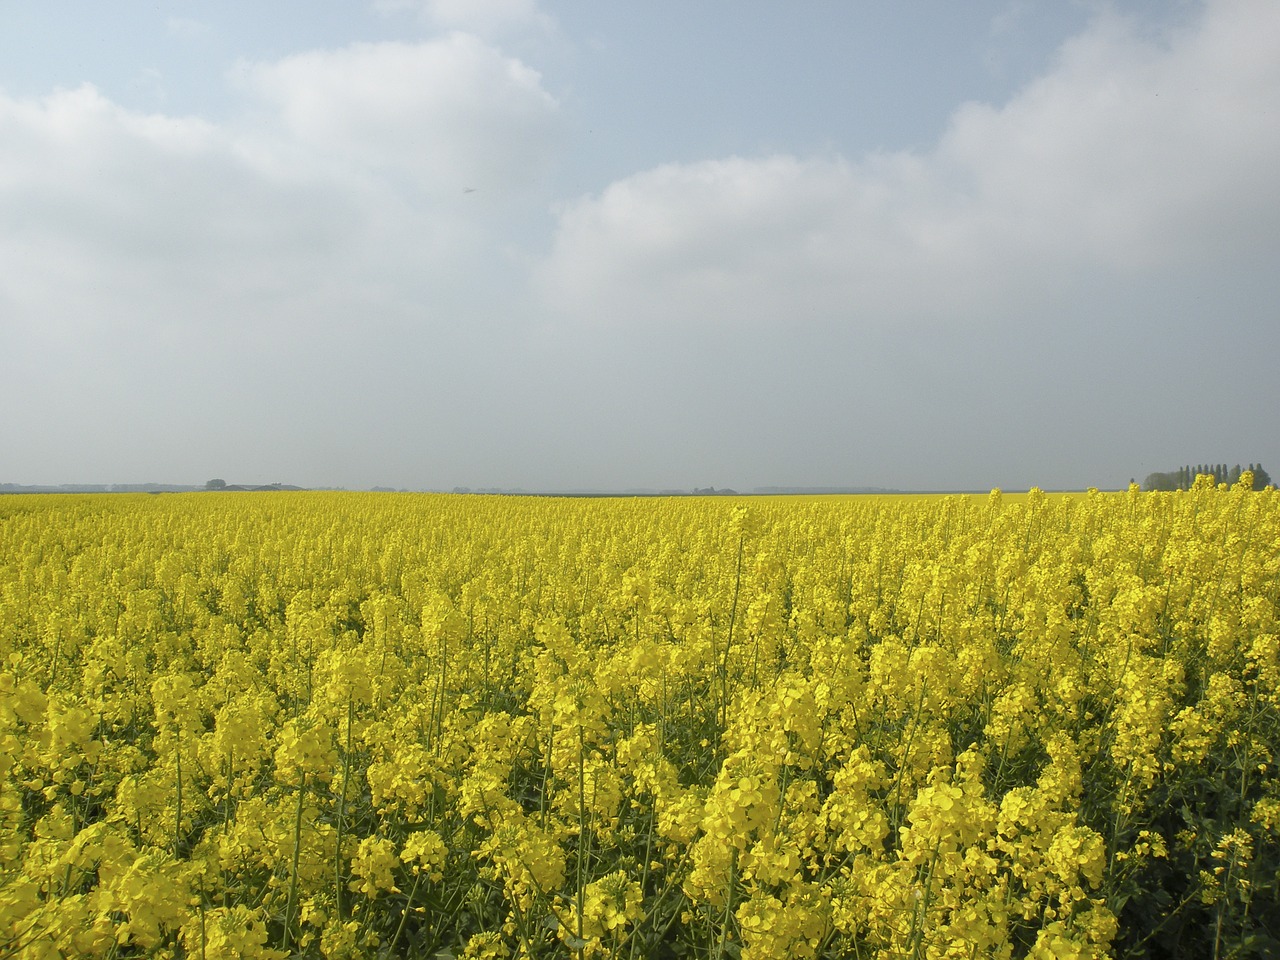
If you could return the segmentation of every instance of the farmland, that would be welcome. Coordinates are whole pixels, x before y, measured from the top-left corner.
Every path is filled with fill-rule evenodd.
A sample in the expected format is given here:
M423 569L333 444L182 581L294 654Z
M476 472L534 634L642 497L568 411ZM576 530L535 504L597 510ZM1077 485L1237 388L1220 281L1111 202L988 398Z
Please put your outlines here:
M655 957L660 958L1249 956L1280 949L1280 778L1280 495L1251 489L1248 475L1232 488L1201 478L1190 491L966 496L592 499L307 493L0 497L0 957Z

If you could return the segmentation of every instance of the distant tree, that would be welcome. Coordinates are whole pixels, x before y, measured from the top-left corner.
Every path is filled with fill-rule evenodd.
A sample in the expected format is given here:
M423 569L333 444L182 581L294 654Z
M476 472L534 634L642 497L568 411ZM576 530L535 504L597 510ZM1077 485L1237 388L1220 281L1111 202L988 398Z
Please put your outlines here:
M225 480L221 479L211 479L206 482L205 487L206 490L222 490L226 488L227 484Z
M1229 465L1224 463L1186 465L1169 472L1155 472L1148 475L1142 485L1145 490L1169 491L1190 489L1194 483L1197 476L1206 475L1211 476L1215 484L1235 485L1246 470L1241 464ZM1254 476L1253 489L1260 490L1272 483L1271 476L1258 464L1251 463L1246 467Z

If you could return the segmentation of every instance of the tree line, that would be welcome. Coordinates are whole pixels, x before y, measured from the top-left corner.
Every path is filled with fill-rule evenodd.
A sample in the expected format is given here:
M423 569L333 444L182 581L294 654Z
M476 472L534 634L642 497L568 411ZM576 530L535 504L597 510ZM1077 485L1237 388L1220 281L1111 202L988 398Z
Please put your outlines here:
M1261 489L1271 484L1272 480L1261 464L1249 464L1243 470L1240 464L1229 466L1220 464L1209 464L1185 465L1171 472L1157 472L1149 474L1142 485L1144 490L1173 491L1190 489L1198 475L1209 475L1214 478L1215 483L1222 482L1235 484L1245 470L1251 471L1254 477L1253 489Z

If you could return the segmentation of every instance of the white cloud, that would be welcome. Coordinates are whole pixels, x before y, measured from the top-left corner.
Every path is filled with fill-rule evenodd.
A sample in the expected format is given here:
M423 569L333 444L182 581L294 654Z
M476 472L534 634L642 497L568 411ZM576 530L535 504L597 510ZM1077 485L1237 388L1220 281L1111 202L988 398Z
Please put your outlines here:
M1057 68L1001 109L971 103L958 112L933 159L983 211L985 232L1003 234L1004 243L1029 244L1047 255L1135 268L1199 258L1210 242L1256 242L1258 229L1276 220L1280 191L1272 172L1280 155L1280 124L1274 122L1280 101L1280 62L1273 54L1280 31L1280 9L1273 4L1230 0L1210 5L1202 23L1160 42L1135 38L1123 20L1107 16L1063 48Z
M733 159L661 167L612 184L600 196L577 201L562 210L555 248L543 276L544 287L560 308L607 324L651 315L681 322L691 316L715 325L735 326L803 303L809 309L833 308L851 288L870 294L881 285L882 270L902 240L893 236L896 211L892 195L839 159L805 160L782 156L761 160Z
M370 294L408 304L431 278L461 275L460 263L489 251L491 224L536 198L537 180L556 142L557 105L539 86L536 74L475 39L459 35L431 43L363 45L241 67L237 74L250 99L245 115L230 124L126 110L89 85L33 99L0 97L0 250L5 253L0 297L66 323L83 324L108 316L136 318L218 312L213 305L314 294L346 284L348 298Z
M549 306L588 323L659 325L842 323L882 327L919 319L977 322L1023 315L1030 305L1059 298L1070 285L1165 272L1173 275L1280 247L1280 121L1280 60L1274 56L1280 7L1265 0L1223 0L1209 5L1201 22L1159 38L1141 37L1123 20L1105 14L1063 48L1054 69L1001 107L970 103L957 110L935 149L925 154L891 154L850 162L837 158L740 158L658 168L626 178L562 208L555 243L539 277Z
M378 173L404 177L427 190L452 194L469 187L501 191L525 189L543 173L556 143L558 104L542 87L538 73L471 35L458 33L431 42L359 44L337 51L317 51L266 64L241 65L236 81L277 110L285 132L297 143L325 157Z
M58 452L37 475L91 475L111 458L112 436L140 438L115 456L131 470L166 470L174 455L160 440L195 430L222 451L247 450L291 476L288 457L331 447L337 432L368 438L402 427L369 412L392 397L407 418L416 404L439 411L471 381L484 382L482 365L461 362L506 314L496 303L513 286L498 229L544 203L537 178L556 142L557 108L532 71L471 37L456 36L431 43L364 45L240 68L244 110L225 123L127 110L89 85L36 98L0 98L0 404L31 411L4 424L0 445L28 451L53 449L42 437L58 423ZM416 417L415 437L430 435L432 418Z
M196 302L233 289L238 297L267 294L301 281L308 264L340 247L352 214L348 199L303 183L282 183L256 167L227 132L198 119L139 114L117 106L89 85L31 101L0 98L0 135L7 147L0 159L0 245L10 266L0 283L10 301L27 304L36 315L74 324L114 321L142 324L173 307L174 301L197 292ZM162 322L178 322L185 310Z

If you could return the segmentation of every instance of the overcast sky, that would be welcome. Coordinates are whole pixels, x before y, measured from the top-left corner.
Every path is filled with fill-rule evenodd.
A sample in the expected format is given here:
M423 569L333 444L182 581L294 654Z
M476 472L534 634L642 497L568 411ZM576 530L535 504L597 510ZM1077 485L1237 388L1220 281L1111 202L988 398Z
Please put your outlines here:
M1114 487L1190 461L1260 462L1280 476L1280 3L1270 0L1069 3L1058 0L744 2L740 0L271 0L83 3L11 0L0 16L0 482L272 482L349 487L583 489L865 485L918 489Z

